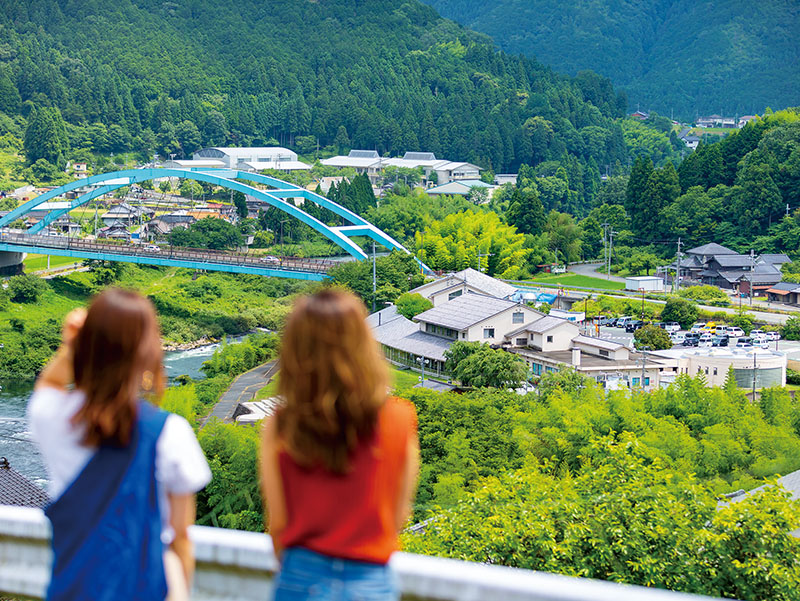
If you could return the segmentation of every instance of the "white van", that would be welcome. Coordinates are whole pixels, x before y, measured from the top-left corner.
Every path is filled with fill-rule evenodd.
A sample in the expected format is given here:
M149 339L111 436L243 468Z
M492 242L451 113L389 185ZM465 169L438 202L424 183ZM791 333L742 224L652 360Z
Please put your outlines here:
M684 343L685 339L685 333L681 332L676 332L670 335L671 340L674 345L681 345Z
M702 333L698 341L698 347L712 347L713 336L709 333Z

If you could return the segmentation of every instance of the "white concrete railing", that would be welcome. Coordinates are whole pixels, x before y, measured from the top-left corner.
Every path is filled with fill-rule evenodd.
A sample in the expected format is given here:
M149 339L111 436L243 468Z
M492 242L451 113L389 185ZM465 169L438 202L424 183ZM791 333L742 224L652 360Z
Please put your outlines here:
M480 601L491 600L514 601L699 601L710 598L667 591L502 567L397 552L391 562L399 578L404 601ZM190 533L195 545L197 568L192 597L193 601L251 601L267 599L271 580L277 566L270 539L263 534L195 526ZM50 525L40 509L0 506L0 594L36 599L42 599L48 579L51 554L49 545Z

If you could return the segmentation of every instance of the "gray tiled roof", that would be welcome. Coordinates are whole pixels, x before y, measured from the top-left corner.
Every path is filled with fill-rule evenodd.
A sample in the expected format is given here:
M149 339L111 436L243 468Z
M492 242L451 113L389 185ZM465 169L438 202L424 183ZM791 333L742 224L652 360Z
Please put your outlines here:
M702 255L722 255L739 254L734 251L716 243L709 243L686 251L687 254Z
M396 305L391 305L366 317L366 321L369 326L373 328L377 327L380 325L385 325L391 321L400 318L404 319L410 323L411 322L398 313ZM417 325L413 324L418 329Z
M517 290L515 287L480 272L471 268L468 268L461 271L449 274L446 278L450 287L465 283L487 295L499 298L507 298L515 294ZM424 290L434 282L430 282L410 291L413 292L419 292L425 295Z
M751 259L749 256L736 254L727 254L723 255L717 255L712 258L722 267L743 267L751 265Z
M444 353L453 341L419 331L419 325L407 319L396 312L396 307L391 306L381 311L381 325L378 327L378 312L367 317L368 324L372 327L373 334L378 342L396 349L418 355L424 356L433 359L444 360Z
M766 253L759 256L758 261L766 263L773 265L787 263L792 261L786 254L780 253L774 254Z
M773 285L772 289L781 290L791 292L800 289L800 284L789 282L780 282Z
M465 294L434 308L428 310L416 316L416 320L458 330L466 329L512 307L517 306L515 302L480 294Z
M11 468L5 458L0 458L0 505L10 505L26 507L34 507L43 508L48 504L49 500L46 492L31 482L15 470Z

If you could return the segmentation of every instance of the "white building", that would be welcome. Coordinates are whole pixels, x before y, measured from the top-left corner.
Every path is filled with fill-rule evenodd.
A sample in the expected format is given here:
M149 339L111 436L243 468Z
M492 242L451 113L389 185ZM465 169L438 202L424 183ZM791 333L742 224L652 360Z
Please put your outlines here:
M491 277L471 268L463 270L426 283L410 291L412 293L419 293L437 306L454 299L466 293L473 293L508 300L517 293L517 289L511 285Z
M406 152L402 158L381 157L376 150L351 150L347 156L340 155L319 161L324 165L342 168L354 168L358 174L367 174L374 185L381 176L386 167L392 166L400 168L422 169L422 184L427 187L429 183L445 184L455 180L474 179L479 179L481 170L478 166L464 162L455 162L437 159L433 153L425 152Z
M655 276L634 276L634 277L625 277L625 289L635 291L660 292L664 292L664 283L662 278Z
M709 386L724 386L728 373L729 367L733 367L735 381L739 388L748 389L752 388L755 368L756 389L786 385L787 356L777 351L755 347L746 349L717 347L706 347L704 348L671 349L664 351L652 351L649 355L661 358L677 358L679 366L678 373L694 376L702 374Z
M222 162L224 168L252 171L259 171L267 169L273 169L283 171L310 170L311 166L298 160L297 154L290 150L282 147L244 147L238 148L224 147L212 147L199 150L193 154L193 160L218 160Z

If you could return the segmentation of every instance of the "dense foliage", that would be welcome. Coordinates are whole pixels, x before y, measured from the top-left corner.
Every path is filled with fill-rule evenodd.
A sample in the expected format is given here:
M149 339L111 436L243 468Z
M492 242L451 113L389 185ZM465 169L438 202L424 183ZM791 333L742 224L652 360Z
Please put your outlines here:
M394 302L398 296L422 284L425 279L420 270L419 266L412 256L395 250L387 256L378 257L375 262L376 286L375 294L373 294L373 265L371 261L354 261L344 262L328 271L329 281L334 284L347 287L361 298L369 308L374 305L377 310L389 302Z
M527 371L526 365L520 357L501 349L492 349L489 345L476 342L455 341L445 352L445 369L458 381L464 386L469 386L481 388L489 387L506 389L519 387L525 379Z
M317 143L336 152L350 148L374 148L383 153L424 150L457 160L468 160L499 171L514 170L521 163L572 157L576 161L612 165L625 162L626 152L619 126L612 121L623 114L627 104L601 76L570 80L529 59L502 54L483 36L460 28L414 0L397 5L381 1L271 2L267 11L257 0L220 4L206 0L185 4L129 0L111 3L87 2L74 6L51 0L0 2L0 91L2 112L30 117L34 107L57 107L64 119L71 147L110 152L130 150L187 156L202 145L258 145L277 142L310 153ZM598 135L605 144L586 143ZM51 158L61 157L56 146Z
M775 0L759 3L758 10L746 3L649 0L635 3L613 0L572 2L568 4L534 0L425 0L444 15L491 36L507 52L534 55L557 70L577 75L578 82L587 76L581 70L591 69L608 77L628 93L632 106L691 119L698 114L751 114L762 111L766 106L783 107L796 103L800 78L794 33L800 29L800 17L791 3Z

